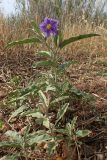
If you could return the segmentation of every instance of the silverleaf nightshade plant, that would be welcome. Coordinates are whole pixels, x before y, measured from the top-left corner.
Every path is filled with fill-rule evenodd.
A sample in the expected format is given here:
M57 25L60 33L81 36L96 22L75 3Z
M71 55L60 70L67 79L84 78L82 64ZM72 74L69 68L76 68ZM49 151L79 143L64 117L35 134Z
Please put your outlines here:
M66 68L70 66L74 62L70 61L68 62L64 62L63 58L59 56L60 50L71 43L87 38L94 37L100 35L94 33L76 36L77 37L71 37L67 39L63 39L62 33L59 27L59 21L55 19L49 18L46 17L41 24L37 25L34 21L30 21L33 27L33 32L35 33L33 37L12 42L7 44L6 48L11 47L15 45L21 45L29 43L34 43L43 44L43 47L48 47L46 51L42 50L37 53L39 56L46 57L46 60L41 60L32 65L34 68L43 67L47 68L47 71L42 72L37 78L33 84L23 90L20 91L19 97L15 97L11 98L10 103L15 103L13 102L19 101L18 106L19 107L16 111L12 113L9 119L9 123L13 117L14 118L21 114L21 117L26 115L28 117L32 117L32 118L30 124L36 123L41 126L42 124L46 129L42 130L38 127L39 129L32 133L27 132L28 136L24 137L24 151L27 152L26 147L34 145L44 141L47 145L47 152L50 154L57 152L56 149L61 141L67 141L68 146L71 146L72 143L77 144L76 140L79 137L84 137L89 135L91 131L85 130L78 130L76 127L77 117L69 117L69 121L64 123L61 127L62 121L64 122L65 114L69 108L70 94L75 90L69 82L66 76L65 77ZM23 103L26 107L26 104L29 99L29 95L34 97L33 102L36 99L35 105L36 103L35 109L32 108L32 104L30 101L27 105L31 105L27 108L22 105ZM55 110L56 116L54 124L50 117L50 109ZM76 93L79 98L82 94L76 90L75 95ZM50 44L48 40L51 37L53 44ZM35 123L32 119L35 118ZM73 139L74 135L77 138ZM28 158L26 152L26 159ZM20 108L19 106L20 103Z

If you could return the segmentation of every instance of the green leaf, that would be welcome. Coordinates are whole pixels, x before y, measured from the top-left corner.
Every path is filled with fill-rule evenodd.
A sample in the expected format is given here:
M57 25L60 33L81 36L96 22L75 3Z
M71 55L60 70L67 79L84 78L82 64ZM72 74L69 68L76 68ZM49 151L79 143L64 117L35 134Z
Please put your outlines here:
M36 143L36 144L48 141L49 140L52 138L51 136L47 134L44 134L40 135L38 134L36 135L32 138L29 139L29 145L32 145Z
M55 37L54 35L54 40L55 46L57 46L57 42L58 36L57 34Z
M79 99L79 97L83 97L83 93L85 92L83 92L78 89L74 87L71 87L70 89L70 93L73 95L77 96Z
M51 91L55 92L56 91L56 87L49 85L46 87L46 92Z
M13 103L20 100L24 100L26 98L23 96L18 96L20 97L12 98L9 102L9 103Z
M25 88L25 89L20 91L20 95L16 96L13 97L15 98L12 98L9 102L9 103L13 103L20 100L24 100L26 96L27 96L33 92L37 91L38 89L36 85L32 85L32 86L29 87L31 88ZM15 96L15 93L14 94Z
M2 129L4 123L0 118L0 129Z
M21 136L18 132L9 130L4 134L9 137L16 142L22 144L23 140Z
M8 43L6 47L6 48L11 47L15 45L21 45L31 43L40 43L41 41L37 38L33 37L35 38L32 38L24 39L12 42Z
M74 132L72 131L75 131L76 128L77 116L72 119L74 120L71 120L71 123L67 123L66 125L66 129L68 134L70 137L73 136Z
M88 136L91 132L92 131L86 130L78 130L76 133L77 136L80 137L84 137Z
M61 87L63 94L65 93L69 94L68 91L71 87L72 87L68 81L65 81L61 86Z
M67 135L67 130L65 129L56 129L55 132L60 133L66 135Z
M76 128L76 124L78 116L77 118L77 116L72 119L74 120L71 120L71 124L70 122L71 128L72 130Z
M58 36L58 47L59 45L63 40L63 35L61 31L59 31Z
M30 87L26 88L25 89L21 91L21 96L25 96L31 94L33 92L37 91L38 89L39 88L35 85L31 85Z
M57 103L64 100L69 99L69 96L61 96L63 97L59 97L52 101L51 104Z
M36 113L30 113L25 116L30 116L36 118L43 118L43 114L39 112L34 112Z
M41 125L43 125L43 122L44 118L38 118L34 121L38 124Z
M36 22L32 20L31 23L34 29L34 31L41 35L41 32L39 26L35 23Z
M49 58L52 57L52 53L47 51L42 51L38 52L38 55L49 57Z
M45 60L47 61L40 61L33 64L33 68L42 67L51 66L49 67L53 66L56 66L56 63L50 60Z
M55 124L56 124L61 120L59 119L63 119L62 118L66 112L68 108L69 104L70 103L66 103L62 108L61 107L57 114L57 119Z
M97 36L101 36L99 34L95 34L94 33L90 34L86 34L73 37L69 38L70 39L65 39L64 41L59 44L59 46L61 49L67 45L74 42L79 40L93 37Z
M69 61L65 62L64 63L59 65L59 69L64 70L70 66L70 65L75 64L78 62L71 60L73 61Z
M107 60L103 61L100 60L95 63L98 65L99 65L107 67Z
M97 74L103 76L107 76L107 70L100 70L102 71L98 71Z
M20 146L20 143L13 142L7 141L2 141L4 142L0 142L0 147L16 147L20 148L21 144Z
M43 104L47 107L48 107L48 101L44 93L40 90L39 92L38 92Z
M63 35L62 35L61 31L58 31L58 33L54 38L54 42L57 47L58 47L60 43L61 43L63 39Z
M28 106L22 106L20 107L13 112L12 113L11 118L10 116L9 121L13 118L15 117L19 114L23 112L27 107Z
M43 121L43 126L44 126L49 129L50 125L49 119L48 118L44 118Z
M49 155L53 155L51 154L57 149L55 148L59 145L57 143L53 141L54 142L49 142L48 145L48 149L47 150Z

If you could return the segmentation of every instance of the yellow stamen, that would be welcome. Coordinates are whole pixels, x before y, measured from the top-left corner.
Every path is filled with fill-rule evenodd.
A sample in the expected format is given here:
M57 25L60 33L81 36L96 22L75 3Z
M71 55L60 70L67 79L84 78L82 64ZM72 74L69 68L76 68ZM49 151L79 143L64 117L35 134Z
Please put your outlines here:
M47 24L47 28L49 31L52 27L52 25L51 24Z

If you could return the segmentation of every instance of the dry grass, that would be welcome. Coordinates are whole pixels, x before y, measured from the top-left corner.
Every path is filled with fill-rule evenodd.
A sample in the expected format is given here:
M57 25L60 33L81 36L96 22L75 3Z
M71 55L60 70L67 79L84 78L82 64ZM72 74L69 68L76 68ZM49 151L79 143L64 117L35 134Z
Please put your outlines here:
M66 22L62 25L64 25L64 29L63 30L65 38L69 38L68 37L77 35L81 34L92 33L97 33L101 35L101 37L97 37L76 42L76 43L71 44L67 50L63 51L64 53L66 52L67 57L71 58L70 57L70 56L75 55L75 56L82 52L82 54L84 53L88 55L89 57L89 54L99 56L103 54L105 56L106 56L107 40L107 29L105 28L104 28L103 24L101 24L98 26L97 26L92 23L86 22L88 21L84 19L77 22L79 23L72 23L69 18L68 18ZM31 34L32 36L30 20L26 16L24 17L15 17L8 19L7 19L2 15L0 15L0 30L1 48L3 48L3 45L7 44L9 42L20 39L30 37ZM42 20L38 17L37 16L34 20L39 23ZM31 49L29 45L28 44L25 48Z

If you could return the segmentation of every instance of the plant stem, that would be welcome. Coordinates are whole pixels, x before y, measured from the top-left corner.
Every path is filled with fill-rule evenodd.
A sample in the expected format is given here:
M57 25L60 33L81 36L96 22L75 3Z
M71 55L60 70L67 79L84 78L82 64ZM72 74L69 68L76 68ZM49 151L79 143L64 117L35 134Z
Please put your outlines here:
M77 150L78 156L78 160L81 160L80 154L77 142L75 139L75 143Z

